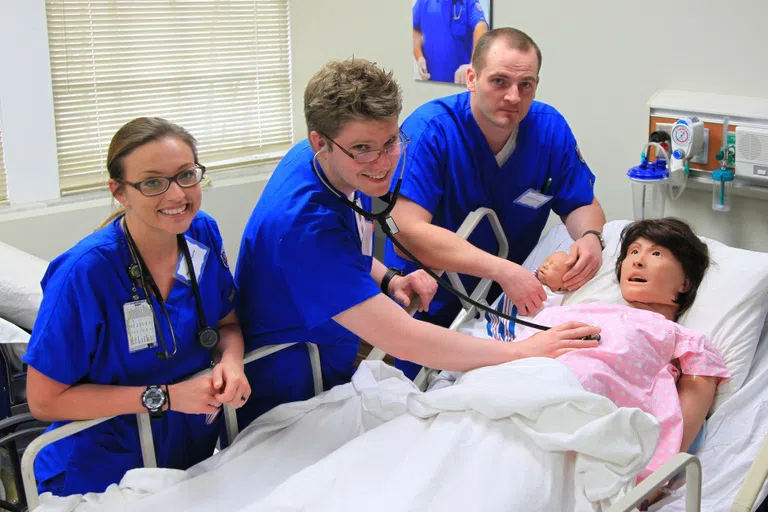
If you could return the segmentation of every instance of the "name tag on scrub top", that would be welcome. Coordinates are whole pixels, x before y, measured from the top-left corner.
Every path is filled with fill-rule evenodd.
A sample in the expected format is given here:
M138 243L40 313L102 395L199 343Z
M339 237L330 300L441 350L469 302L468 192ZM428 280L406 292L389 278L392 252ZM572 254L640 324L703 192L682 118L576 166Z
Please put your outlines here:
M156 333L152 311L152 307L145 299L126 303L123 305L130 354L142 350L157 347L157 342Z
M516 199L515 199L514 203L533 209L538 209L552 199L553 196L546 195L533 189L528 189L528 190Z
M186 239L193 265L196 278L199 283L210 251L206 246L187 237ZM177 267L176 278L188 286L191 286L189 271L186 260L182 252Z
M361 251L364 256L373 256L373 237L374 225L373 221L370 221L357 213L355 213L355 216L357 224L358 232L361 242ZM361 208L363 207L359 198L354 202Z

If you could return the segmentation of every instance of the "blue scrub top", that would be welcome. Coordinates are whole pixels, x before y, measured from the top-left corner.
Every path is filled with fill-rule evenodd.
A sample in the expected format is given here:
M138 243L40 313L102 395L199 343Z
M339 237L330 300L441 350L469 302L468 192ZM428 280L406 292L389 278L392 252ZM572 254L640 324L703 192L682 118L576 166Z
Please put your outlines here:
M312 170L313 151L305 139L292 148L276 168L251 215L245 229L239 253L235 276L237 291L236 307L248 351L266 345L294 342L313 342L319 345L324 389L350 381L359 344L359 338L332 320L334 316L381 292L371 276L372 257L363 255L354 212L322 184ZM306 344L299 344L247 365L246 372L253 391L249 400L238 412L239 423L243 427L262 413L281 403L309 399L315 394ZM370 210L370 198L362 197L363 208Z
M432 213L432 223L455 232L470 212L481 207L492 208L499 217L509 244L508 260L521 264L539 240L551 210L562 217L577 208L591 203L594 197L593 190L594 176L580 155L573 135L563 116L550 106L535 101L519 126L516 148L505 164L500 168L471 111L469 92L431 101L418 109L402 124L402 129L411 141L407 154L407 162L400 193ZM424 319L447 327L461 308L459 300L440 287L430 306L429 315L418 315ZM549 178L552 182L546 195L555 196L537 210L513 202L530 188L540 192ZM498 247L489 223L483 221L469 239L472 244L495 255ZM388 240L385 250L385 263L411 272L417 268L413 263L398 256ZM479 281L475 277L461 276L465 286L470 293Z
M158 347L130 353L122 305L133 300L132 285L126 270L132 260L120 222L121 217L81 241L50 264L42 281L43 299L23 361L50 378L67 385L90 383L106 385L141 386L173 383L210 366L211 351L200 347L195 340L198 323L194 294L191 287L179 281L175 282L165 305L172 323L178 346L178 354L166 361L156 356L163 349L158 335ZM143 466L135 415L120 416L49 445L39 455L34 466L40 492L50 491L57 495L104 491L108 485L119 482L127 470ZM172 411L151 422L158 467L186 469L211 455L216 443L221 415L212 425L205 425L205 415L188 415ZM185 235L209 249L199 280L201 296L207 324L215 325L233 309L234 285L217 225L206 213L199 212ZM170 353L173 339L167 321L154 298L153 305ZM52 430L67 422L54 422ZM145 298L143 290L138 288L139 298Z
M413 6L413 29L421 32L423 37L422 48L431 80L453 82L456 70L462 65L470 63L473 46L473 33L476 26L482 22L487 23L479 2L475 0L417 0Z

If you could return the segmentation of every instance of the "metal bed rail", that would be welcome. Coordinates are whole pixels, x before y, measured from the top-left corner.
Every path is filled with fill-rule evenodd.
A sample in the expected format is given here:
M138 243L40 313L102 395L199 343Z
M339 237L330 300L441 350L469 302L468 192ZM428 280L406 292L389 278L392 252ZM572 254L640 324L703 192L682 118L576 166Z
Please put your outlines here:
M462 223L456 234L466 240L484 218L487 218L496 237L498 245L497 257L507 259L509 245L498 217L494 211L488 208L482 207L470 213ZM490 279L481 279L470 296L456 272L433 269L440 277L444 272L453 286L465 295L469 295L472 299L487 306L486 298L493 283ZM466 319L475 316L478 308L461 299L462 309L452 323L449 329L456 330ZM428 377L434 370L424 367L413 381L422 391L426 389ZM374 347L368 356L367 360L382 360L386 355L384 351ZM414 297L407 311L412 315L417 311L419 304L418 297Z
M34 461L44 447L54 442L109 420L116 416L80 421L74 421L39 436L28 445L22 457L21 466L23 485L27 500L29 510L34 510L39 504L39 495L37 489L37 483L34 473ZM144 468L157 468L151 426L151 421L147 413L136 414ZM323 392L322 375L318 346L313 343L305 343L308 349L313 375L315 395ZM274 353L292 346L297 343L287 343L289 344L271 345L258 348L245 355L244 364L266 357ZM238 434L238 426L235 408L224 405L223 409L227 438L230 445ZM192 375L189 379L212 373L210 368Z

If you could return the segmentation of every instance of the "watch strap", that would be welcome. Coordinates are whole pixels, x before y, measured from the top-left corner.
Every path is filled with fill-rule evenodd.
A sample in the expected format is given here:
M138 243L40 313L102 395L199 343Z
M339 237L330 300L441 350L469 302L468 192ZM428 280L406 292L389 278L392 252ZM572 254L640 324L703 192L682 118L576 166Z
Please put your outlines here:
M380 286L381 291L386 295L389 296L389 286L392 279L396 276L403 276L404 272L399 269L393 267L389 267L386 272L381 281Z
M603 250L605 249L605 244L604 240L603 235L600 231L594 230L587 230L582 234L582 238L587 235L591 234L595 235L598 239Z

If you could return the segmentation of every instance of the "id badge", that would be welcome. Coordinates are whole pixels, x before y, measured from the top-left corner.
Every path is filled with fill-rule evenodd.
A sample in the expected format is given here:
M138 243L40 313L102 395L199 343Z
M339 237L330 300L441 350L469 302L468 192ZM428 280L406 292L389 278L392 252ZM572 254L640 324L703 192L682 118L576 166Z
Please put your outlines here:
M186 239L198 284L201 282L201 277L207 262L208 255L210 251L206 246L188 237ZM180 256L178 266L177 264L176 278L188 286L190 285L190 275L186 260L183 253L178 256Z
M130 353L132 353L142 350L156 347L157 343L156 332L153 318L152 307L145 299L137 301L125 303L123 307Z
M543 194L533 189L529 189L515 200L514 203L533 209L538 209L551 200L553 196Z

